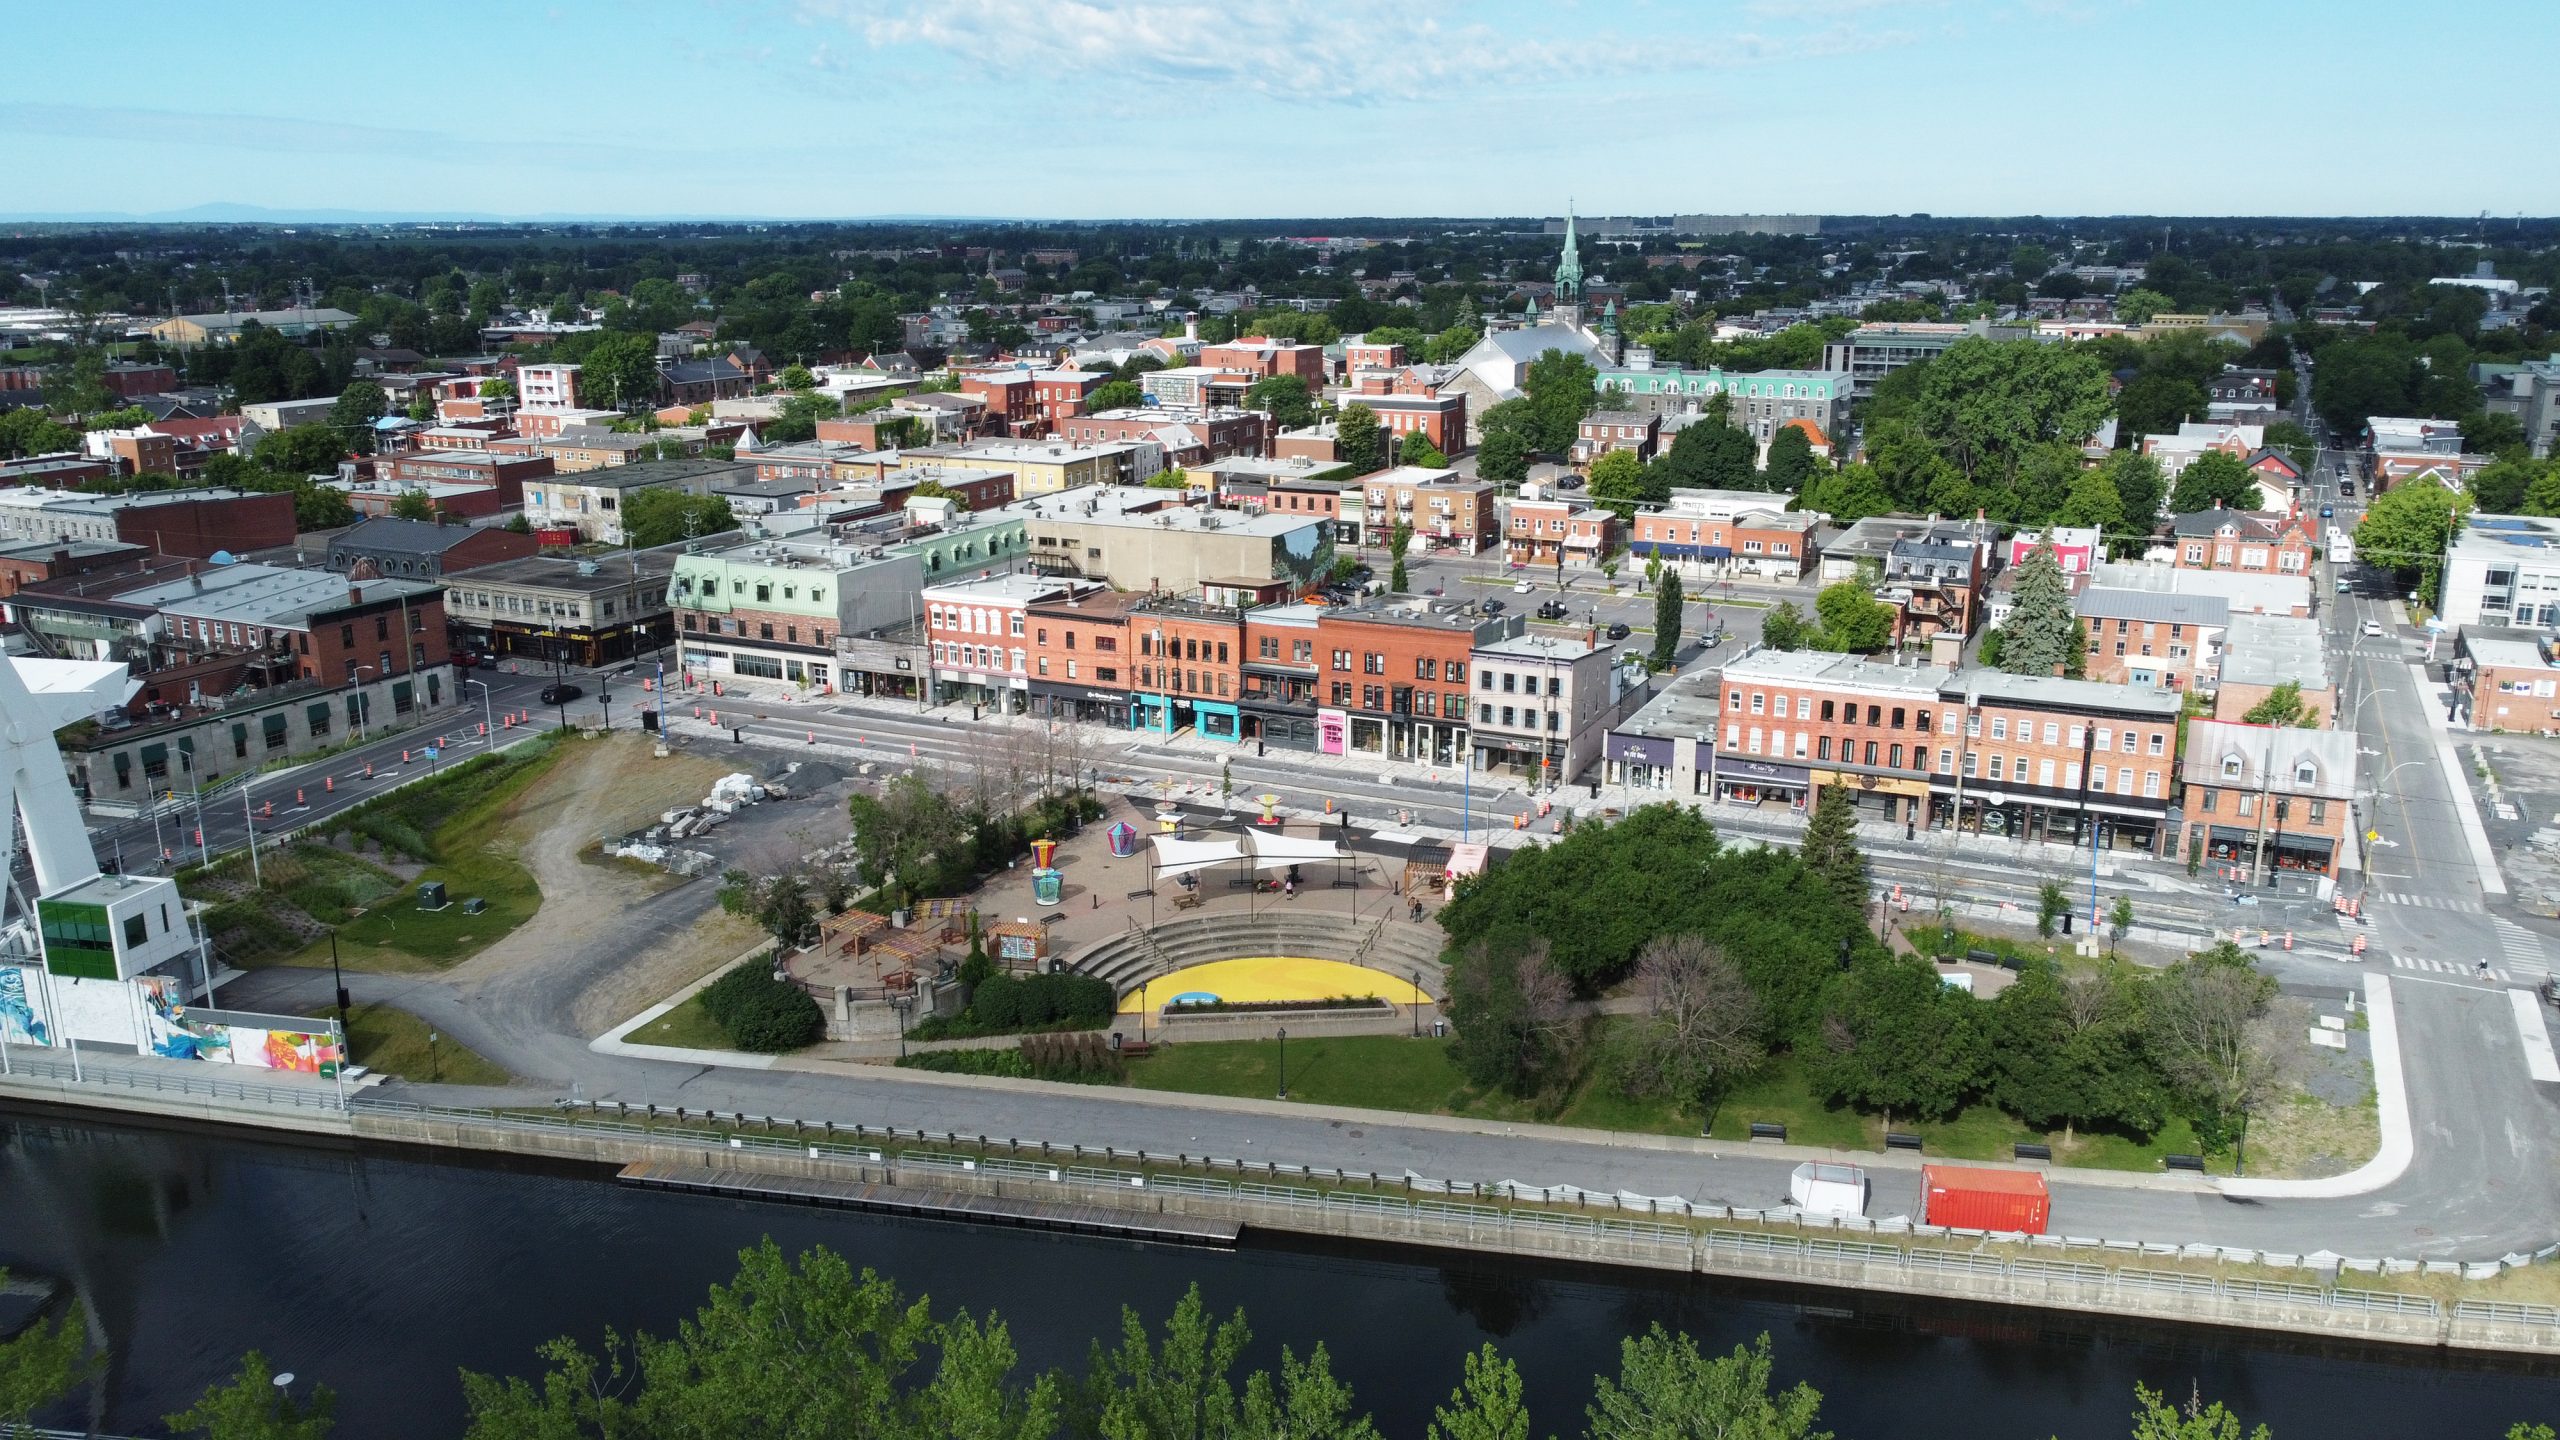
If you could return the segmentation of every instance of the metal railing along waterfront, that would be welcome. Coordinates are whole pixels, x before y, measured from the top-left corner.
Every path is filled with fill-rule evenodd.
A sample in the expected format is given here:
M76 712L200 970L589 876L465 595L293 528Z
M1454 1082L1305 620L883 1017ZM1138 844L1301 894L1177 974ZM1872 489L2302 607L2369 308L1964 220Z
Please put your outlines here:
M1431 1180L1418 1176L901 1128L590 1102L517 1110L437 1106L359 1095L346 1110L359 1137L433 1144L489 1144L505 1133L589 1142L550 1150L599 1159L645 1146L873 1183L918 1185L1223 1219L1347 1238L1410 1242L2191 1321L2345 1330L2383 1339L2560 1349L2560 1306L2472 1300L2446 1303L2426 1294L2218 1274L2224 1264L2301 1264L2303 1258L2202 1246L2150 1245L2052 1236L1996 1235L1893 1222L1857 1222L1683 1201L1676 1213L1648 1200L1555 1187ZM336 1111L326 1092L101 1067L73 1082L66 1065L19 1063L14 1076L61 1083L52 1088L164 1093L261 1108ZM2215 1265L2215 1272L2093 1261L2097 1258ZM2405 1273L2419 1264L2347 1261L2358 1270ZM2053 1258L2015 1253L2028 1248L2067 1252ZM1718 1228L1718 1220L1764 1228Z

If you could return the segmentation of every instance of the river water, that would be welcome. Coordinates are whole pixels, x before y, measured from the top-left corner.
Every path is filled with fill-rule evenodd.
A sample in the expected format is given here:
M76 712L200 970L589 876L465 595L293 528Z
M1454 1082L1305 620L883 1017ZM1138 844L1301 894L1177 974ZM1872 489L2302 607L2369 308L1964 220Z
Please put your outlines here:
M1389 1440L1417 1439L1469 1350L1490 1339L1521 1363L1539 1434L1577 1432L1593 1374L1614 1368L1617 1339L1657 1320L1718 1351L1771 1332L1782 1382L1809 1381L1825 1393L1824 1421L1845 1440L2125 1436L2134 1382L2227 1401L2286 1440L2339 1436L2499 1437L2516 1419L2560 1420L2560 1368L1977 1308L1930 1305L1626 1272L1266 1240L1223 1254L628 1191L590 1170L282 1144L218 1133L123 1128L22 1112L0 1116L0 1257L20 1278L51 1277L78 1287L98 1313L115 1361L105 1384L55 1422L147 1436L253 1346L282 1368L341 1392L341 1435L397 1440L458 1435L463 1417L456 1370L534 1374L536 1344L565 1333L593 1345L604 1328L667 1330L733 1269L735 1253L769 1234L789 1251L826 1244L937 1303L1002 1312L1029 1366L1077 1366L1127 1303L1156 1323L1195 1280L1216 1312L1244 1307L1255 1330L1254 1365L1321 1341Z

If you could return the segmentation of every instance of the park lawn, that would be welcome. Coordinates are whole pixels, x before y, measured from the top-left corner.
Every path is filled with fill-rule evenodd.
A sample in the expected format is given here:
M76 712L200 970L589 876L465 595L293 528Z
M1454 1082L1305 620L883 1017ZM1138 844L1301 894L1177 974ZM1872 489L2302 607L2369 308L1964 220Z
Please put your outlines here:
M447 1036L431 1047L426 1040L432 1029L420 1018L386 1004L352 1005L348 1018L348 1034L353 1062L370 1070L415 1082L486 1086L504 1084L509 1078L507 1071ZM309 1013L323 1018L335 1012L324 1006Z
M698 1049L727 1050L735 1048L724 1029L709 1015L699 992L678 1004L664 1015L626 1034L626 1043Z
M1719 1140L1747 1141L1752 1122L1786 1125L1789 1144L1859 1150L1882 1148L1882 1122L1845 1107L1833 1107L1815 1096L1798 1057L1780 1054L1735 1086L1718 1103L1709 1134Z
M556 745L507 768L493 782L475 774L427 782L459 797L426 839L435 856L415 880L339 928L340 963L347 969L391 972L447 969L506 935L533 915L541 903L540 889L501 834L513 812L513 802L566 753ZM416 908L418 886L439 880L446 886L448 906L432 913ZM328 959L328 943L325 937L282 963L317 964ZM416 806L434 806L439 796L392 796ZM463 902L474 897L487 901L483 914L467 914Z
M1289 1097L1292 1101L1424 1113L1457 1113L1507 1119L1534 1119L1529 1106L1506 1097L1477 1095L1451 1063L1444 1040L1387 1035L1358 1035L1296 1038L1286 1045ZM1182 1041L1163 1045L1131 1064L1129 1083L1133 1088L1266 1099L1278 1094L1280 1041L1258 1039L1235 1041Z

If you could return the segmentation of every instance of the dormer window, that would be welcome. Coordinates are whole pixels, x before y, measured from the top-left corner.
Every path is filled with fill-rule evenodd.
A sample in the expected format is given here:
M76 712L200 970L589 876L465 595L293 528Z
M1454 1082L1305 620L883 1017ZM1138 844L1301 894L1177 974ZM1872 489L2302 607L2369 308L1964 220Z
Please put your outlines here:
M2223 778L2235 780L2242 777L2244 767L2242 757L2235 753L2224 755L2221 762L2221 773Z
M2307 757L2298 761L2294 771L2294 779L2299 786L2310 786L2316 784L2318 777L2318 769L2315 763Z

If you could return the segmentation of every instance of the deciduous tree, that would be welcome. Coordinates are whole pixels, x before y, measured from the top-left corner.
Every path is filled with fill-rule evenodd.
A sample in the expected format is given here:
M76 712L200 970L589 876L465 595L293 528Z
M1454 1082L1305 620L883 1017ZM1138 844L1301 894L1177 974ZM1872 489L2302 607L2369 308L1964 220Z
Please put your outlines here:
M2180 472L2170 497L2169 510L2175 516L2213 509L2217 506L2230 509L2256 509L2261 497L2257 479L2237 457L2216 450L2197 457Z
M1762 1008L1742 969L1706 938L1694 934L1657 936L1638 954L1633 985L1645 1008L1613 1037L1610 1069L1621 1092L1633 1096L1664 1096L1684 1105L1698 1102L1735 1077L1749 1072L1765 1058Z
M1890 607L1874 599L1863 581L1850 578L1824 588L1817 596L1816 611L1820 621L1820 634L1814 648L1849 653L1875 653L1891 641L1894 613Z
M1302 428L1316 420L1316 407L1304 378L1294 374L1280 374L1258 379L1246 392L1246 408L1268 412L1275 427L1290 429Z
M1817 465L1810 438L1803 425L1789 424L1780 428L1771 440L1761 478L1763 488L1776 493L1799 494L1815 473Z
M1590 1440L1831 1440L1830 1432L1816 1429L1822 1395L1806 1383L1772 1392L1773 1363L1770 1336L1763 1332L1751 1346L1737 1346L1729 1356L1704 1356L1691 1335L1672 1335L1656 1322L1642 1335L1621 1340L1621 1369L1616 1377L1597 1377L1593 1402L1586 1408Z
M1871 959L1858 965L1841 985L1823 1025L1824 1051L1813 1066L1818 1083L1834 1100L1884 1112L1889 1124L1894 1115L1936 1120L1952 1114L1975 1088L1985 1068L1988 1049L1971 995L1942 984L1931 965L1910 959Z
M1337 419L1337 455L1340 462L1355 476L1372 473L1385 467L1385 451L1376 412L1367 406L1355 403L1344 406Z

